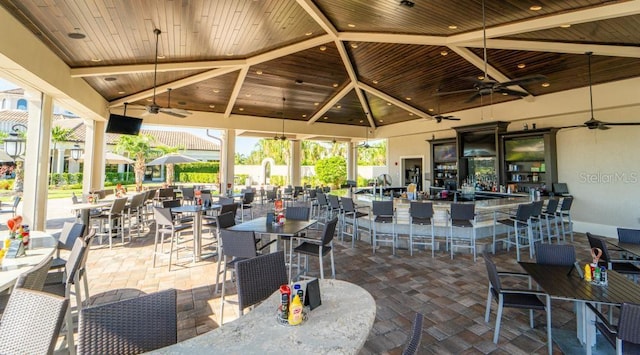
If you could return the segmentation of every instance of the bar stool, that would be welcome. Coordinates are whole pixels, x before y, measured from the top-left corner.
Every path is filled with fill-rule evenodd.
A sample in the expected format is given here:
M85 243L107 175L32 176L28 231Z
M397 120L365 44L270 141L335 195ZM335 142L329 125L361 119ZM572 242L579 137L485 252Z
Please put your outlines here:
M557 221L557 211L559 203L559 199L550 199L547 203L546 210L542 212L542 216L545 220L547 233L547 236L549 243L552 243L552 238L556 238L559 243L560 241L560 232L559 227ZM553 222L554 228L551 228L551 222Z
M376 249L380 236L389 240L382 240L381 242L391 243L393 256L395 255L396 241L397 238L395 230L396 218L392 200L388 201L373 201L372 208L373 221L370 222L373 230L372 246L373 250L373 254L375 254ZM391 225L391 233L387 232L383 233L379 230L382 225Z
M344 240L344 235L350 236L352 240L352 249L355 245L355 240L358 238L359 230L358 218L368 216L369 214L357 210L352 198L342 197L340 199L343 210L342 219L341 240ZM351 233L347 233L347 224L351 224ZM351 219L349 223L349 218Z
M560 219L560 222L562 229L563 240L566 240L566 236L567 232L570 234L571 242L573 242L573 227L570 210L573 202L573 197L564 197L562 201L560 209L557 214ZM565 217L567 218L566 222L567 226L565 230Z
M498 211L494 211L493 249L494 255L496 242L501 241L507 245L507 250L509 250L511 245L515 245L516 248L517 260L520 261L520 249L523 248L529 247L530 251L530 257L533 258L532 228L531 227L531 214L533 206L531 203L517 205L518 207L515 215L509 215L508 213L506 218L498 219L497 214L505 212ZM507 234L506 238L500 240L496 239L496 227L499 223L507 227ZM527 229L526 239L519 234L523 229ZM512 242L510 235L511 227L514 231L514 239ZM525 243L521 243L522 240L526 241Z
M410 224L409 243L410 255L413 256L413 244L422 245L431 245L432 253L432 257L434 257L435 249L435 238L433 220L433 203L427 203L412 201L410 204L410 208L409 212L410 216ZM430 226L430 235L423 232L419 234L414 232L414 226Z
M475 226L476 222L475 209L475 204L470 204L454 203L451 204L450 217L448 221L450 224L450 234L449 238L450 242L450 247L451 259L453 259L454 251L454 246L472 249L474 262L476 261L476 231ZM466 237L459 235L454 236L454 227L463 229L467 228L471 228L471 237ZM454 243L457 241L460 242L468 242L469 246Z

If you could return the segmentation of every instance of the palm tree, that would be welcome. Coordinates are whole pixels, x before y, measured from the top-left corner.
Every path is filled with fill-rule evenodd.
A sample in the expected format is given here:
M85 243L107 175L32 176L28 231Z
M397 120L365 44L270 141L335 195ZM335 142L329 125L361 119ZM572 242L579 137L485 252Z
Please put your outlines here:
M51 158L51 162L50 181L50 185L54 185L53 176L53 157L55 157L56 149L56 143L61 142L68 141L72 133L72 129L67 128L63 128L59 126L53 126L51 133L51 141L53 142Z
M116 144L115 150L121 154L128 151L129 156L136 157L134 167L136 187L137 191L141 191L146 166L145 163L152 151L151 143L155 140L151 135L121 135Z

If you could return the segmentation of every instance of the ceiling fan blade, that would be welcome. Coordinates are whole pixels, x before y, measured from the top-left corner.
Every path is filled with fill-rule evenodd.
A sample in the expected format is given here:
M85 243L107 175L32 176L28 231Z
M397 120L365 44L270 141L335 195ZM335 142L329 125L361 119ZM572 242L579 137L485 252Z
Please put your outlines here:
M602 122L603 125L608 126L640 126L640 122L613 122L615 123L607 122Z
M535 75L531 75L518 78L505 82L500 83L500 85L505 87L515 85L527 85L547 80L547 77L543 75L539 74L533 74Z
M468 98L465 102L466 103L468 103L472 102L479 97L481 97L482 96L480 92L476 90L474 88L474 91L477 91L477 92Z
M162 109L158 112L165 114L176 117L181 118L185 118L188 116L172 111L173 110Z
M580 128L587 127L583 124L579 124L581 125L573 125L569 126L559 127L559 129L565 129L576 128Z
M442 118L442 119L447 120L455 121L459 121L462 119L454 116L445 116L443 117Z
M499 93L506 94L512 96L525 97L529 95L528 93L516 90L509 89L504 87L500 87L496 89L495 88L494 92Z
M441 96L445 95L463 93L476 91L476 89L475 88L471 88L469 89L457 90L453 91L441 92L436 93L435 96Z

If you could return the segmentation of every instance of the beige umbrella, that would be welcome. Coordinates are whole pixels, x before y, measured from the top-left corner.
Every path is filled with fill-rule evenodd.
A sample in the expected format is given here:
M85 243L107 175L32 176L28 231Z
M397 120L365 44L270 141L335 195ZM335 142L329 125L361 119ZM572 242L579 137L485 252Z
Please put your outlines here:
M177 153L169 153L157 158L146 164L147 165L156 165L175 164L186 163L199 162L200 160L193 158Z
M108 164L133 164L135 161L124 156L115 153L109 152L108 151L105 155L105 163ZM83 161L85 157L84 154L79 158L79 161Z

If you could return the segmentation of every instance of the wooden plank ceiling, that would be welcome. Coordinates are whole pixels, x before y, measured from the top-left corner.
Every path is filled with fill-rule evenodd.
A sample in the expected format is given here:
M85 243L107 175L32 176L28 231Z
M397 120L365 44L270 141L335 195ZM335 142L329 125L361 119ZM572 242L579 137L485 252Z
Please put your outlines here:
M521 98L493 93L470 101L473 91L444 95L438 93L474 89L471 79L485 76L482 4L480 0L414 0L413 8L394 0L185 0L71 1L4 0L0 3L33 32L71 68L72 75L83 78L115 107L129 101L131 110L142 109L153 100L155 45L154 28L160 29L156 102L160 106L233 115L238 114L308 122L315 124L331 123L377 127L461 110ZM547 80L513 88L537 96L587 86L587 61L584 52L593 50L593 84L640 76L640 1L580 0L486 0L487 73L491 79L501 82L534 74L543 74ZM172 88L170 103L166 88Z

